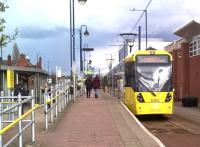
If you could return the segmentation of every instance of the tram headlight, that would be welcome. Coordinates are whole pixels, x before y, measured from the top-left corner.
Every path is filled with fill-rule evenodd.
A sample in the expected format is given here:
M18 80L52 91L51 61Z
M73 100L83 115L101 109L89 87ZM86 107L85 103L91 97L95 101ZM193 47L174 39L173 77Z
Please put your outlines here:
M137 96L137 100L140 102L145 102L143 97L141 93L140 92Z
M172 98L172 96L169 92L166 97L165 102L169 102Z

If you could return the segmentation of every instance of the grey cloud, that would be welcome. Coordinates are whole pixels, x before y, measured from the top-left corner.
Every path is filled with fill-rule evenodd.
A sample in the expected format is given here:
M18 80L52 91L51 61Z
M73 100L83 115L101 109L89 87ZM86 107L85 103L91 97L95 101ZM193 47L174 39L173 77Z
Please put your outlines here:
M35 39L46 38L51 37L60 36L66 33L67 32L68 32L67 28L63 27L58 27L46 28L38 27L28 26L24 26L20 28L19 31L19 38L24 38Z
M90 35L86 38L84 36L83 40L83 44L85 43L87 44L88 42L88 46L91 47L97 47L102 46L109 45L109 41L110 42L116 38L116 33L107 32L103 31L92 30L88 30L90 31Z
M152 35L151 33L149 36L151 38L161 38L165 41L169 42L175 40L179 39L178 38L178 36L175 36L172 32L166 31L159 31L161 32L157 32L157 33ZM144 35L143 37L145 37Z

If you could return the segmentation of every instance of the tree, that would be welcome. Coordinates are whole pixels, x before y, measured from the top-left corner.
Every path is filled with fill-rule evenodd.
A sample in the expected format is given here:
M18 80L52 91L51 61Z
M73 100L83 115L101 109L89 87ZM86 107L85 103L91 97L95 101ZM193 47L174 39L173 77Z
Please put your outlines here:
M3 33L5 28L6 28L5 24L6 22L4 18L0 17L0 34L1 32L0 37L0 44L1 54L0 61L2 61L2 51L3 47L6 47L8 43L10 43L13 39L14 41L18 33L18 31L19 30L15 29L14 34L8 35ZM0 2L0 13L3 12L5 12L6 9L9 8L7 4L6 6L3 2Z
M20 56L19 48L16 42L13 44L13 48L12 55L13 60L18 60Z

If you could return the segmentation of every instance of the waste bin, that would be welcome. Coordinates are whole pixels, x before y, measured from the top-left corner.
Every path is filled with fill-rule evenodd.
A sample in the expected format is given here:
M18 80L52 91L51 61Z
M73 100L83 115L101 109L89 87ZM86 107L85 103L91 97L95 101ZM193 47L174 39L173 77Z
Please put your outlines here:
M198 98L193 96L186 96L188 97L183 97L182 100L182 105L185 107L194 107L198 106Z

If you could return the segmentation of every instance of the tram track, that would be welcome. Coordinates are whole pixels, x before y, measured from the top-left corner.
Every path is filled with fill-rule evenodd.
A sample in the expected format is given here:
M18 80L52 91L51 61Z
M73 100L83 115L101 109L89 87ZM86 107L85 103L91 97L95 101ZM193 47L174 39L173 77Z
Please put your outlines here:
M142 124L154 135L162 141L166 146L167 147L179 147L177 146L185 147L189 147L187 146L194 147L199 147L200 145L200 123L195 122L189 119L181 117L181 116L175 114L173 115L155 115L139 116L137 117Z

